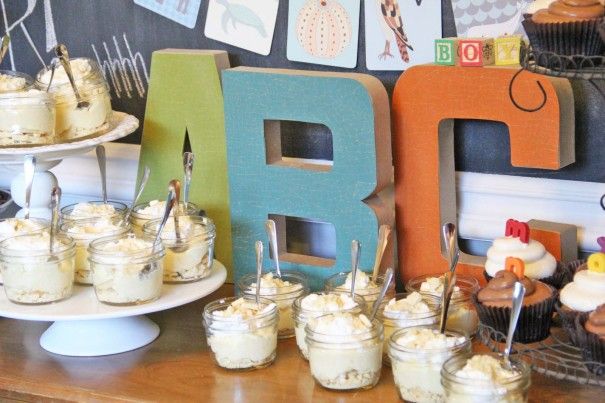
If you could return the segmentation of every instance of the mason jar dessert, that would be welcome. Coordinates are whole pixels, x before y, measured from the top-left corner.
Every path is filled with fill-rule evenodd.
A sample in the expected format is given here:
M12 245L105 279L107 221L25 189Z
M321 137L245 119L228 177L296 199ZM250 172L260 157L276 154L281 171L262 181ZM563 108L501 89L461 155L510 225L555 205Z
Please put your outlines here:
M303 357L308 360L308 348L305 339L306 337L305 328L309 320L330 313L339 312L362 313L365 309L365 303L362 297L355 295L353 299L349 294L345 293L333 292L327 293L317 292L296 299L293 304L292 311L295 324L295 332L296 342Z
M455 285L449 307L446 328L460 333L465 333L471 336L475 334L478 328L479 321L477 313L472 301L472 295L479 290L479 285L478 280L472 277L463 275L457 275L456 285ZM444 277L440 274L430 274L417 277L412 279L406 284L405 289L409 292L416 291L425 294L434 296L441 299L443 292L443 285Z
M108 85L97 62L87 58L72 58L70 63L74 78L75 84L82 99L90 105L81 109L77 107L78 102L71 86L66 72L61 64L57 62L53 76L50 66L42 70L36 75L36 85L39 89L44 91L48 90L54 97L56 108L56 135L60 140L65 141L98 134L109 130L112 113L111 102Z
M177 283L197 281L210 275L213 262L214 243L216 235L215 227L212 220L206 217L194 216L178 216L178 234L176 230L176 223L174 219L169 219L162 231L161 237L166 253L164 260L164 282L171 283ZM155 237L161 220L153 220L144 225L143 231L146 236Z
M355 294L362 296L365 301L368 314L372 309L375 302L378 298L384 279L384 275L378 275L375 282L372 280L370 275L358 269L356 276L355 283ZM325 284L325 291L350 292L352 283L352 272L341 272L326 279ZM389 286L385 298L392 297L395 293L395 282L393 281Z
M6 239L21 235L29 234L48 230L50 226L49 222L43 219L33 218L26 219L22 218L7 218L5 219L0 219L0 242ZM2 276L0 270L0 283L2 283Z
M28 146L54 144L55 140L55 107L54 100L47 93L34 89L24 91L4 93L0 92L0 146Z
M6 239L0 243L0 259L5 291L8 299L13 302L23 304L43 304L62 300L71 296L74 278L74 263L75 249L73 240L67 236L57 235L53 240L53 252L50 251L50 233L43 231Z
M260 304L256 303L255 298L246 296L242 298L233 297L214 301L206 306L203 313L204 325L208 344L214 354L215 361L220 367L236 370L264 368L272 364L276 358L278 311L276 304L266 299L260 299Z
M320 385L329 389L344 390L369 389L376 385L381 375L382 361L383 329L382 324L375 318L372 322L363 314L346 313L333 313L311 319L306 328L306 340L308 347L310 369L313 377Z
M392 335L389 341L389 352L393 376L400 398L406 401L421 402L445 402L445 396L441 381L441 370L443 363L451 357L471 354L471 343L467 335L449 331L444 334L440 333L437 326L418 326L399 330Z
M163 258L165 254L162 244L153 245L153 239L137 237L132 233L120 236L101 238L91 242L88 251L94 289L98 300L111 305L135 305L150 302L160 298L163 280Z
M134 207L130 216L130 221L134 232L138 235L142 234L145 224L153 220L160 219L163 217L166 204L165 201L153 200L149 202L139 204ZM189 202L186 210L184 202L180 202L177 211L178 215L191 216L196 216L199 212L199 207L193 203ZM170 216L174 215L175 211L171 209Z
M294 301L301 296L307 295L309 291L308 280L304 274L298 272L281 270L282 278L277 277L276 272L268 272L261 277L260 288L260 296L269 299L276 303L279 310L278 334L279 338L289 338L294 336L294 331L295 327L292 312L292 306ZM249 274L242 277L237 284L239 295L252 296L256 295L256 274Z
M32 77L24 73L8 70L0 70L0 94L8 93L12 93L26 91L33 87L33 81Z
M95 240L103 237L123 235L127 233L129 229L128 225L124 224L117 215L113 217L100 217L65 221L60 227L61 232L71 237L75 243L75 282L79 284L88 285L92 285L92 273L88 258L88 248L91 242Z
M441 371L441 381L444 388L447 402L474 403L486 402L503 403L522 403L528 401L528 393L531 381L531 367L526 363L517 359L510 359L510 367L499 354L480 354L470 357L458 356L452 358L445 362Z
M122 218L125 214L127 206L123 203L114 201L109 201L105 203L102 201L90 201L73 204L66 206L61 209L61 218L64 222L84 219L101 218L106 218L111 219L118 218Z

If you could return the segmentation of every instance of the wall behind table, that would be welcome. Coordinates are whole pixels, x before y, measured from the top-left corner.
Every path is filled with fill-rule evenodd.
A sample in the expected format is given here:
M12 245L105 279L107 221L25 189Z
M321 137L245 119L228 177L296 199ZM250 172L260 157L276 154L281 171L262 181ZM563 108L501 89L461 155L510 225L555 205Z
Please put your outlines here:
M352 71L372 74L379 78L390 94L400 72L368 72L365 68L365 55L363 10L361 6L360 37L357 68L353 70L291 62L286 59L287 19L288 1L281 0L271 54L265 57L206 38L203 34L208 2L203 0L195 29L189 29L157 14L134 4L133 0L48 0L53 17L54 31L59 42L67 44L72 56L85 56L97 59L102 63L111 62L117 67L121 57L136 68L117 69L111 84L114 109L134 114L141 119L144 112L151 53L155 50L165 48L223 49L229 52L231 65L336 71ZM605 182L605 160L600 154L605 148L605 118L602 113L605 101L594 87L584 81L574 81L573 85L576 102L576 140L577 162L571 166L556 172L511 168L507 130L504 125L492 122L456 122L456 168L460 171L504 174L599 182ZM28 5L34 9L22 22L39 54L48 64L53 52L47 52L47 34L50 19L43 0L0 0L6 17L0 23L0 33L27 14ZM21 26L13 28L13 55L16 69L34 75L42 65L28 41ZM443 19L442 24L444 36L455 36L455 28L450 0L442 0ZM329 150L313 148L325 141L309 141L307 149L292 147L299 156L330 157ZM132 143L140 142L141 130L123 140ZM0 68L11 69L11 61L8 55ZM323 136L323 134L306 133L305 136ZM597 82L601 89L605 89L605 83ZM541 133L529 133L537 137Z

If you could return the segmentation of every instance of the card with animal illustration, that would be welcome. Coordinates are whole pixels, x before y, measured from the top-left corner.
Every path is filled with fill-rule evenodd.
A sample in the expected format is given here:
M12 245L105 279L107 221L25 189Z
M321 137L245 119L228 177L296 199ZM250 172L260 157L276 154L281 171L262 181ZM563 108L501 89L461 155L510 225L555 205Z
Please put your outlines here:
M268 55L271 49L278 8L280 0L209 0L206 22L204 33L206 37L257 53L263 55Z
M289 0L288 23L287 56L289 60L316 64L351 68L355 68L357 64L357 57L360 9L360 0Z
M170 19L191 29L195 27L201 3L201 0L134 0L135 4L139 5Z
M551 0L475 0L471 1L467 0L452 0L452 5L458 37L467 37L471 38L484 37L491 37L493 38L505 35L520 34L525 34L521 24L524 13L529 12L542 5L546 7Z
M414 65L432 62L434 58L434 40L442 37L441 18L441 2L432 0L365 0L365 23L366 65L369 70L404 70Z

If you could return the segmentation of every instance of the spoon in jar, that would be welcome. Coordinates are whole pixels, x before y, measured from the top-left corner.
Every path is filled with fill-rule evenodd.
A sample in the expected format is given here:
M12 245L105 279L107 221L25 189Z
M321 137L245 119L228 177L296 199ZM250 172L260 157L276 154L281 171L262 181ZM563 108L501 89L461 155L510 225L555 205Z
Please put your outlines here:
M152 252L156 253L155 252L157 245L161 243L161 235L165 225L168 220L171 211L174 205L175 197L174 193L171 189L168 194L167 198L163 217L161 222L157 229L156 237L154 239L152 246ZM149 263L144 266L139 275L140 277L144 275L152 270L152 265Z
M97 160L100 172L102 188L102 193L104 205L108 203L107 189L106 172L106 156L105 147L102 145L98 145L95 150L96 152Z
M195 156L192 152L184 152L183 155L184 180L184 193L183 197L184 207L185 211L188 211L189 195L192 176L193 164L194 164Z
M2 41L0 47L0 64L1 64L9 48L10 41L10 37L7 33L2 37Z
M255 299L258 309L260 309L260 286L262 273L263 255L263 244L261 240L257 240L255 244L256 264L256 286Z
M392 280L394 276L394 272L392 268L388 268L385 273L385 278L378 297L373 306L372 311L369 318L371 322L375 317L381 304L385 297L388 289Z
M280 269L278 248L277 239L276 225L275 221L271 220L266 220L265 225L266 232L268 236L269 240L269 244L271 252L275 261L276 273L280 279L282 277Z
M51 256L50 260L56 260L56 256L52 256L54 247L54 242L58 228L59 214L59 209L61 196L62 192L60 187L53 187L51 193L51 219L49 236L50 240L50 244L49 248Z
M179 219L180 195L180 181L174 179L169 182L169 191L174 192L174 196L175 200L174 203L175 207L173 212L174 228L176 241L177 245L181 243L181 237ZM171 249L175 252L181 252L187 249L186 245L177 247Z
M70 62L69 55L67 48L64 44L58 44L55 48L55 54L59 59L67 75L71 85L73 91L77 101L77 109L84 109L90 107L90 103L83 100L76 86Z
M381 225L379 229L377 246L375 260L371 279L375 284L379 271L382 260L386 247L388 243L389 236L391 232L391 227L387 225Z
M353 240L351 243L351 261L352 259L351 266L352 267L351 274L351 291L350 289L351 298L353 299L355 295L354 294L355 289L356 277L358 269L361 250L360 242L357 240Z
M149 179L150 171L149 167L145 165L144 169L144 173L142 178L137 192L130 206L126 211L125 215L119 223L118 226L122 226L122 224L129 222L132 212L143 192Z
M27 155L24 159L24 167L25 189L25 194L24 217L27 220L30 216L30 205L32 188L34 177L36 164L36 160L35 156Z
M444 334L447 321L447 315L456 280L456 275L455 271L459 256L459 250L456 245L457 233L456 226L452 223L445 223L442 228L443 236L449 264L449 272L444 275L443 291L441 303L441 309L440 332Z
M526 290L522 283L519 281L517 281L514 286L513 294L512 299L512 306L508 330L507 334L505 347L503 356L505 364L507 367L507 369L512 369L509 357L512 349L512 345L514 333L516 328L523 302L523 300Z

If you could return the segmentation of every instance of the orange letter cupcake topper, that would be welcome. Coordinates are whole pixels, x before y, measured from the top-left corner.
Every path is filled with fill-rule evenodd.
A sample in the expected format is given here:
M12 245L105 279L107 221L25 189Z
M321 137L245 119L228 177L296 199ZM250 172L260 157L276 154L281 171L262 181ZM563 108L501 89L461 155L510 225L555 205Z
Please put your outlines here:
M506 223L505 236L510 236L519 238L522 243L529 244L529 236L530 232L528 224L526 222L522 222L512 219L508 219Z
M507 257L505 260L505 270L512 272L516 275L519 280L523 279L524 275L525 265L523 260L519 258L513 257Z

